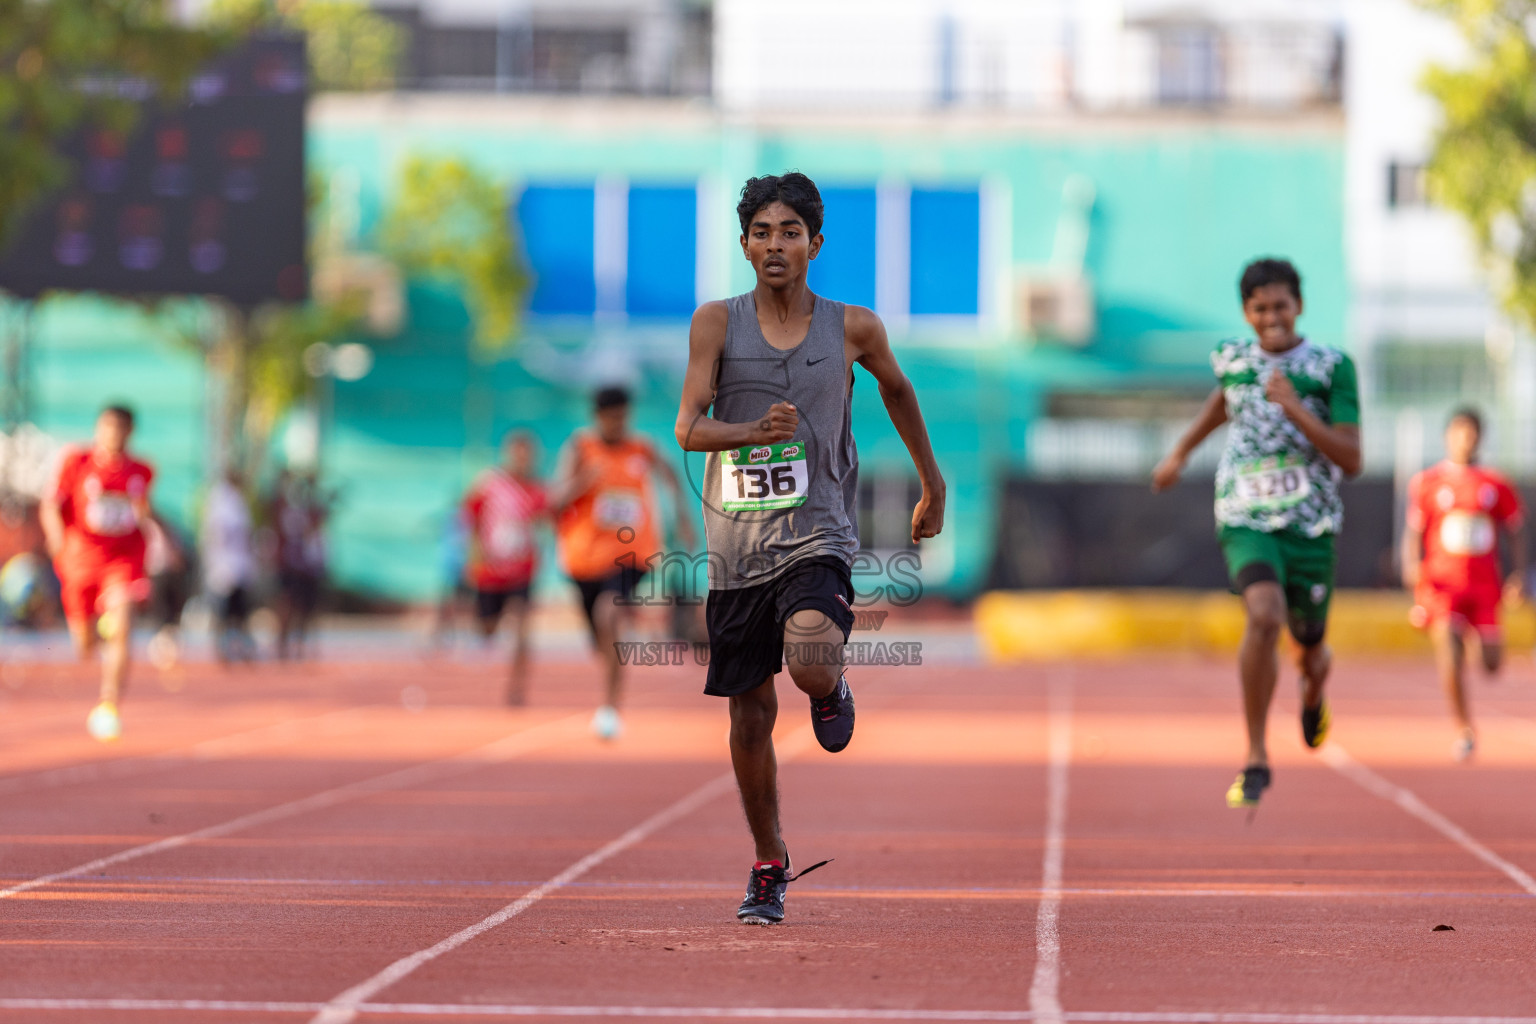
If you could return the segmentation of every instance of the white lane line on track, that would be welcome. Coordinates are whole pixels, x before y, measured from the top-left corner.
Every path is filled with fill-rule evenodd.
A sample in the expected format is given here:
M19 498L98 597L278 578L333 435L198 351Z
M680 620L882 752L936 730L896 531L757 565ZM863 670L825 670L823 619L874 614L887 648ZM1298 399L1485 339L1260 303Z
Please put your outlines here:
M536 725L480 747L338 787L231 819L222 823L130 848L62 871L44 875L0 889L0 900L133 860L231 834L317 810L331 807L365 796L438 781L543 748L574 735L585 722L586 713L579 713Z
M427 948L395 961L373 976L334 997L320 1009L310 1024L349 1024L359 1012L378 1012L362 1008L371 997L397 983L421 967L456 949L524 912L552 893L570 884L594 868L722 795L734 791L735 779L733 772L727 772L713 778L603 846L575 862L555 876L493 914ZM810 727L801 727L789 736L783 744L777 744L780 764L786 763L806 748L812 735Z
M1041 1016L1030 1011L783 1007L687 1007L665 1006L405 1003L361 1003L356 1011L378 1016L483 1017L646 1018L943 1021L1044 1021ZM1062 1014L1063 1021L1087 1024L1536 1024L1533 1016L1489 1016L1167 1011L1072 1011ZM276 1002L220 1000L37 998L0 998L0 1011L103 1012L217 1012L259 1014L288 1014L314 1012L326 1005L315 1002Z
M230 757L284 744L311 735L330 736L342 731L367 708L353 707L335 710L320 715L277 722L269 725L199 742L183 750L123 758L98 760L63 766L27 774L0 778L0 796L67 785L124 778L187 763L198 763Z
M1052 679L1049 700L1047 799L1041 893L1036 928L1037 949L1035 970L1030 992L1030 1005L1034 1018L1047 1024L1061 1024L1063 1014L1060 998L1060 956L1059 921L1062 893L1065 830L1069 767L1071 752L1071 721L1072 677L1068 669Z
M1453 841L1480 860L1504 874L1529 894L1536 895L1536 879L1477 840L1460 827L1426 804L1414 793L1385 779L1355 759L1335 743L1319 751L1325 763L1366 790L1397 806Z

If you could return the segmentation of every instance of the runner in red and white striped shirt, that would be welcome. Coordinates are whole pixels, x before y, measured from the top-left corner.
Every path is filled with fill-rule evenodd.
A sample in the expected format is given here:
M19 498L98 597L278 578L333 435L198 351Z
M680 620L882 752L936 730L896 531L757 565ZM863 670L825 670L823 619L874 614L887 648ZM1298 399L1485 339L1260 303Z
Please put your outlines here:
M507 698L508 705L525 704L528 660L528 630L530 586L536 567L537 547L535 529L538 520L549 513L545 489L533 474L536 452L534 437L523 432L509 434L504 442L505 464L485 471L475 481L464 501L465 516L470 525L470 548L466 573L476 595L476 612L482 636L489 640L495 633L504 612L510 608L513 621L513 643Z

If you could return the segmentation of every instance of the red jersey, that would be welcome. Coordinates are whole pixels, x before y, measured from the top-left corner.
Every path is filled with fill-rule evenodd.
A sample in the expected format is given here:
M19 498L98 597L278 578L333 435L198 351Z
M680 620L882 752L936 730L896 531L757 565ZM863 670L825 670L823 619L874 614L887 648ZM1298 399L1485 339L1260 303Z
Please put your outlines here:
M628 565L641 568L659 549L653 496L649 479L658 457L649 442L636 436L610 445L594 434L584 433L573 436L562 460L572 473L591 466L599 471L599 480L590 490L574 499L560 514L558 525L559 546L564 569L575 580L592 580L612 576Z
M1416 475L1410 482L1407 519L1410 529L1422 531L1424 550L1421 566L1421 579L1427 584L1454 591L1498 594L1502 585L1497 539L1500 528L1512 531L1522 528L1524 511L1520 496L1501 473L1474 465L1463 467L1444 461Z
M151 467L125 454L111 460L92 449L76 449L65 452L50 494L60 509L64 525L63 548L57 562L60 574L87 573L114 562L127 562L142 571L146 540L135 504L147 498L154 474Z
M468 567L469 582L480 590L496 590L522 586L531 580L535 569L536 549L533 526L535 518L547 510L547 496L535 481L515 478L503 470L495 469L481 473L464 501L465 515L471 527L472 542Z

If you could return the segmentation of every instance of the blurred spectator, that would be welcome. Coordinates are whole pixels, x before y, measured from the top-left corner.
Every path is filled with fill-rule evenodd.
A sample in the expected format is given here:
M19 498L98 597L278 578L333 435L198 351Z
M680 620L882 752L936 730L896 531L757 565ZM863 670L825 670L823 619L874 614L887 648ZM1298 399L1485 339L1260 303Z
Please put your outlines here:
M215 607L215 650L220 663L255 660L255 646L247 622L251 609L252 590L256 573L251 513L242 489L242 478L238 470L230 469L210 489L203 517L201 541L205 587Z
M277 656L281 659L305 656L310 627L317 608L325 574L326 553L323 529L328 515L327 502L320 496L314 474L302 474L284 470L280 475L269 509L269 521L275 532L278 586L277 610L278 622Z
M150 661L158 668L164 670L174 667L179 660L180 648L179 632L183 610L191 594L194 580L191 563L191 545L177 530L156 513L145 523L146 547L145 566L150 583L149 621L154 633L147 648Z
M438 543L438 561L440 573L439 595L432 628L431 640L433 647L440 647L448 643L456 623L472 600L474 591L468 578L468 565L471 528L467 512L457 498L449 507L437 528L439 532Z

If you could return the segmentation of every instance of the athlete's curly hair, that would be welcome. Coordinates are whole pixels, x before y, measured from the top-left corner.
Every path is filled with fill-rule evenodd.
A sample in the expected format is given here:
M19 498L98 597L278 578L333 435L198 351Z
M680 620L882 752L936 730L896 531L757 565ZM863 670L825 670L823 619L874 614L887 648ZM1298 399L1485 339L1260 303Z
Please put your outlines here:
M752 217L761 210L775 202L781 202L795 211L805 222L809 235L814 236L820 233L824 218L823 202L815 183L806 175L796 170L780 175L767 175L748 179L741 191L741 197L737 207L742 233L746 234Z
M1302 297L1300 274L1289 260L1274 258L1261 258L1253 261L1246 266L1242 274L1239 285L1241 299L1245 303L1257 289L1272 284L1285 284L1299 302Z

